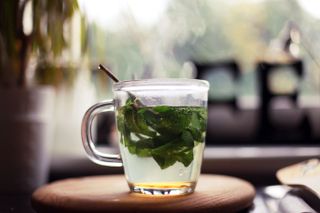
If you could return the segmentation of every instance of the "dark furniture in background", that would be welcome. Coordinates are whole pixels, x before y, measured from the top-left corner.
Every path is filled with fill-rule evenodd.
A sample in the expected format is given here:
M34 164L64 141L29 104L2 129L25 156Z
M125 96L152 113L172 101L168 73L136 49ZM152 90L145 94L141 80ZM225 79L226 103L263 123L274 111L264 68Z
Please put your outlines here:
M293 109L297 109L295 114L297 114L299 109L298 101L299 91L298 87L290 93L286 94L281 94L273 92L272 91L269 84L268 85L269 77L272 72L276 72L276 69L288 68L297 75L299 80L298 85L302 80L304 74L303 63L301 60L297 60L290 63L283 64L279 63L274 63L262 62L258 63L256 71L257 71L259 86L261 105L260 103L259 113L258 140L263 143L292 143L311 142L311 136L310 123L308 118L303 110L299 110L301 115L299 121L293 126L289 126L290 119L288 118L287 122L283 122L286 123L277 127L272 121L271 117L273 112L272 107L272 101L276 98L285 98L292 102ZM284 109L278 111L285 113L286 110L293 110L291 109Z
M233 79L233 88L235 92L241 74L240 69L240 68L237 62L233 60L229 60L231 61L223 61L207 63L195 63L195 67L197 68L197 73L196 78L199 79L204 79L206 75L213 73L211 72L224 71L230 73ZM238 108L237 101L237 97L235 93L231 98L229 98L222 100L212 99L209 95L208 104L211 105L226 105L231 107L235 110L239 109Z
M298 98L301 92L297 89L288 94L279 94L272 91L268 82L270 74L277 69L288 68L298 76L298 84L302 81L304 72L303 63L300 59L289 63L278 63L258 62L256 68L258 91L260 103L258 107L253 109L245 109L238 106L238 97L236 95L232 98L227 100L212 100L209 96L208 105L208 115L207 144L212 145L320 145L320 139L319 135L320 129L319 125L311 122L310 117L315 116L320 117L320 108L310 109L303 109L298 103ZM235 90L241 76L241 69L235 60L223 61L205 63L194 62L197 71L196 78L207 80L208 73L222 70L231 73L234 79ZM292 107L283 109L272 108L272 104L275 99L280 99L291 102Z

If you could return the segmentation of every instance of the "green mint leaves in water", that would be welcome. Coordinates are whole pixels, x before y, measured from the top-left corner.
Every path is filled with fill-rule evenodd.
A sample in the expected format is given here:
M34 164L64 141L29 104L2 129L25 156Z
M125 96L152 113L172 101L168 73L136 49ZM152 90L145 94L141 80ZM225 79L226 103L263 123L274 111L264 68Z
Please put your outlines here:
M167 168L177 162L181 162L187 168L193 160L193 148L200 143L204 142L207 118L207 110L203 107L190 107L162 106L149 107L143 106L133 99L129 98L124 106L118 109L117 114L117 125L120 132L120 141L124 146L128 148L129 152L140 157L152 157L162 169Z

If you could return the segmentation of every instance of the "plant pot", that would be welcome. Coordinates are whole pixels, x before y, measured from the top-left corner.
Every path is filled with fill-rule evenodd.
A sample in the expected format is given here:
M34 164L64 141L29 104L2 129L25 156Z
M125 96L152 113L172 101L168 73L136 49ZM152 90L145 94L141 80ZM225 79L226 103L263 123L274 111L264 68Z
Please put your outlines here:
M53 116L54 102L54 90L50 87L34 87L25 89L0 89L0 172L0 194L29 194L47 181L50 157L49 154L49 149L53 124L52 120Z

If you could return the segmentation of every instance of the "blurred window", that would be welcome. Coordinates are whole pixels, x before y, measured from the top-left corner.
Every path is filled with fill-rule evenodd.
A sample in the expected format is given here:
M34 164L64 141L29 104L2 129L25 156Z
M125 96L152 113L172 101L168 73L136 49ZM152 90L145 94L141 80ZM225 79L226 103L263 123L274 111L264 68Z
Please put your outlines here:
M320 3L316 0L246 0L242 1L230 0L226 1L218 0L187 1L177 0L121 0L117 1L107 0L103 1L95 0L78 0L82 10L87 16L89 31L89 50L88 54L92 69L99 63L105 63L122 79L161 77L194 77L193 67L188 62L192 60L203 62L232 58L240 62L243 74L243 79L240 91L244 95L256 95L255 78L255 65L257 61L263 59L271 43L279 34L288 21L294 22L300 28L302 41L299 49L295 48L295 53L305 61L306 76L301 87L303 94L310 95L320 94L320 64L314 60L320 58L320 51L314 51L320 49L320 42L318 38L320 30ZM228 79L221 76L221 91L229 91ZM284 80L284 74L280 76L283 87L291 87L291 79ZM103 89L105 84L97 83ZM100 95L105 96L105 92Z

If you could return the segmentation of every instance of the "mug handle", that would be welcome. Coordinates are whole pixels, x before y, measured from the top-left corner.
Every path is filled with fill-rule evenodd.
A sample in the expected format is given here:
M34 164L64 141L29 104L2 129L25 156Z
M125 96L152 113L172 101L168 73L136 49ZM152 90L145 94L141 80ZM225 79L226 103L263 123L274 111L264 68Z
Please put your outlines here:
M113 100L108 100L101 102L98 103L90 107L86 112L83 118L81 128L81 134L83 146L90 160L91 160L95 163L106 166L115 167L119 167L123 166L121 158L119 154L111 154L103 153L97 150L94 143L93 144L92 135L92 130L91 132L93 120L96 116L97 115L104 112L115 111L114 100L112 99Z

